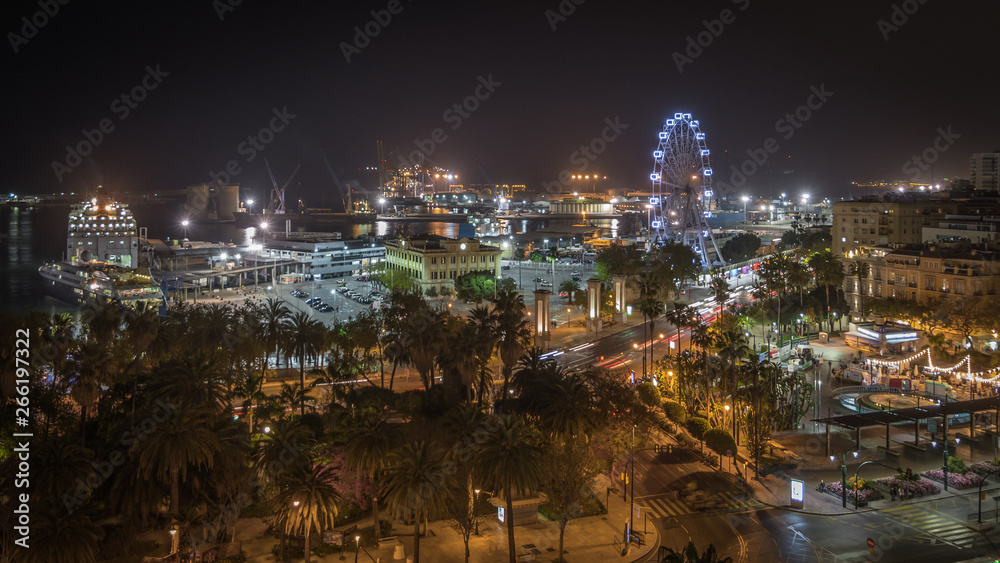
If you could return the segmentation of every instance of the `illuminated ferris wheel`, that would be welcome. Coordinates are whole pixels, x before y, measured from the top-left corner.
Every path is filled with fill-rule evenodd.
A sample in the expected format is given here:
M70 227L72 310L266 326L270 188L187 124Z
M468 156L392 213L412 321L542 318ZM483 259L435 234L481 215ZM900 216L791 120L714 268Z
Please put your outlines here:
M713 193L711 187L712 171L709 160L710 152L706 146L705 135L700 129L699 122L688 113L676 113L672 119L667 119L659 137L658 149L653 153L654 169L650 176L652 183L652 196L650 200L653 217L649 228L655 244L670 242L681 243L692 247L699 256L705 269L724 263L708 222L711 212L711 201Z

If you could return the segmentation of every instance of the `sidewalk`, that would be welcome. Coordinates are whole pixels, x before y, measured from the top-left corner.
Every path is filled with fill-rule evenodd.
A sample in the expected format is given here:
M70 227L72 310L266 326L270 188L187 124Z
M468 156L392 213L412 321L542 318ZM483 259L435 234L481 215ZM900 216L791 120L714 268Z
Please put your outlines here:
M566 527L564 539L565 561L569 563L585 563L595 561L612 561L627 563L646 561L655 555L660 540L658 530L648 527L644 546L630 545L627 555L623 555L622 537L628 520L629 504L617 495L611 494L608 514L571 520ZM559 527L557 522L541 521L537 523L515 527L515 537L518 561L556 561L559 543ZM421 537L420 543L422 560L437 563L464 563L464 544L461 534L450 520L429 522L427 534ZM477 563L504 563L509 560L508 553L507 527L494 514L481 517L478 536L474 535L469 539L470 561ZM277 540L264 533L264 524L258 519L243 519L237 523L237 538L248 555L247 563L273 563L278 559L270 553ZM396 545L384 545L377 549L363 549L357 560L391 562L397 550ZM413 527L394 523L394 532L404 554L403 562L413 554ZM595 490L602 494L611 483L605 474L595 480ZM314 561L341 561L341 553L313 557ZM360 528L372 525L370 516L353 524ZM348 549L343 552L349 561L354 557L354 550ZM637 516L636 523L641 522L641 516Z

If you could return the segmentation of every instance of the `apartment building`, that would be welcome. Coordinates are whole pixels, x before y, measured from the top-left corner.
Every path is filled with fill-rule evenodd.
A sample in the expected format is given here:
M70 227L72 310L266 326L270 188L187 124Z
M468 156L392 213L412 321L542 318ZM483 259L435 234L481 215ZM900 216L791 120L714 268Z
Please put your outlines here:
M923 228L937 223L949 213L953 214L958 211L958 203L952 201L900 195L893 197L871 198L833 203L832 251L839 256L852 256L858 253L864 254L870 248L906 244L920 244L923 240Z

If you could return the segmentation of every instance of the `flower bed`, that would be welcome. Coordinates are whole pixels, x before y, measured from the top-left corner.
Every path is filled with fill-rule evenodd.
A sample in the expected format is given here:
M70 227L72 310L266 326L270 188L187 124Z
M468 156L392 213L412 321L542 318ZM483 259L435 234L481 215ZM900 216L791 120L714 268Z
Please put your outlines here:
M887 490L891 490L893 486L898 487L900 494L908 494L912 495L923 496L940 492L940 488L934 483L927 479L922 477L915 479L908 479L897 476L880 478L875 481Z
M857 492L857 506L865 506L872 501L884 498L882 494L877 490L872 488L863 488ZM839 499L843 498L841 482L833 482L825 486L825 492L826 492ZM855 502L855 490L849 484L847 494L847 501L853 505Z
M955 473L949 472L948 477L948 485L960 489L965 489L978 487L983 482L983 477L972 472L964 473ZM924 477L944 484L944 474L942 469L933 469L923 473Z
M983 461L969 465L969 469L979 474L996 475L1000 475L1000 466L991 461Z

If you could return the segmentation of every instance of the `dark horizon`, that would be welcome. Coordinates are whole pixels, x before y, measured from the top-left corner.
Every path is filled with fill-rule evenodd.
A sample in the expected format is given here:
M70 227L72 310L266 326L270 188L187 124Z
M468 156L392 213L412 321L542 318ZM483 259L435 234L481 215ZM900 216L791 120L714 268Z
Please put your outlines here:
M937 3L881 2L854 9L836 5L762 4L746 0L651 8L643 3L547 2L532 6L380 1L348 6L301 2L268 5L246 2L77 4L38 0L4 5L8 75L12 78L3 153L11 169L1 189L16 193L82 192L102 183L108 189L150 192L207 182L234 161L240 172L229 177L263 200L270 188L263 160L268 158L279 184L301 163L288 198L304 197L314 206L337 195L322 155L326 154L339 182L375 186L376 139L390 152L409 157L422 146L428 162L457 172L460 183L524 183L539 192L563 171L606 174L608 188L646 189L658 132L675 112L691 112L706 132L719 195L776 196L783 191L837 199L847 196L850 181L968 178L970 154L998 150L1000 115L981 54L997 50L992 27L1000 13L997 5L980 5L980 12ZM594 160L576 153L616 120L625 126ZM778 147L741 186L731 171L762 151L771 137ZM97 145L76 167L65 146ZM247 137L273 127L270 144L255 146ZM926 151L936 159L933 168L911 162ZM134 89L142 101L121 98ZM33 35L22 19L35 20Z

